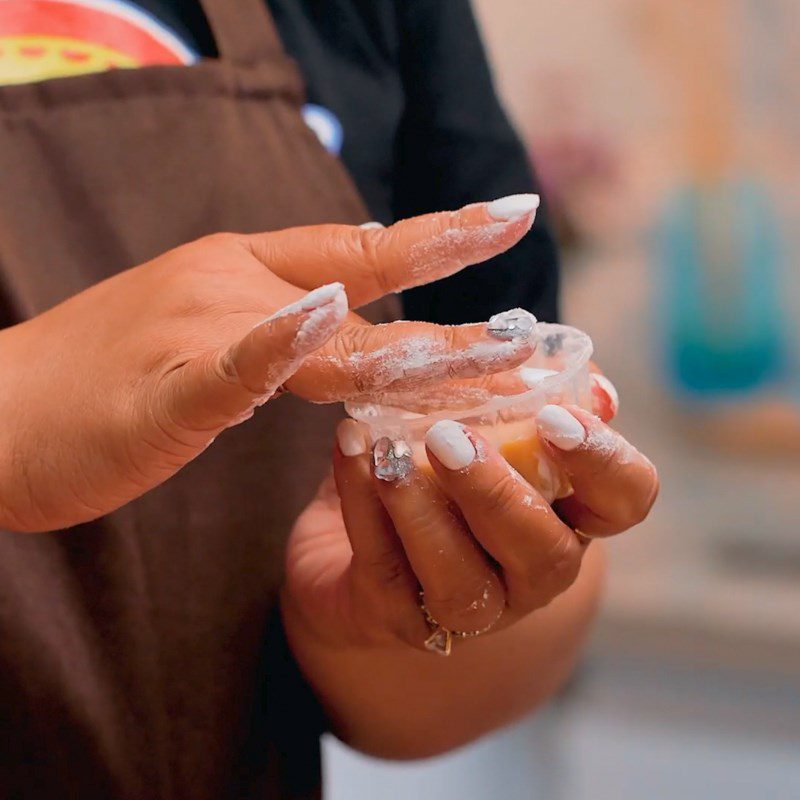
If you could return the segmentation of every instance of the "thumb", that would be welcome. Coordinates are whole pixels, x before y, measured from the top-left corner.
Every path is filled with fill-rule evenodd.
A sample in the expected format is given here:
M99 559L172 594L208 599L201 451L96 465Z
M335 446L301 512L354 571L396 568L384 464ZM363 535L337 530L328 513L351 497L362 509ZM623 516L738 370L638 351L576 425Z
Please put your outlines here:
M316 289L260 323L234 344L191 360L168 376L162 400L163 417L173 427L180 431L212 433L239 423L252 416L254 408L268 401L295 372L306 357L327 342L348 314L348 302L342 283L333 283Z

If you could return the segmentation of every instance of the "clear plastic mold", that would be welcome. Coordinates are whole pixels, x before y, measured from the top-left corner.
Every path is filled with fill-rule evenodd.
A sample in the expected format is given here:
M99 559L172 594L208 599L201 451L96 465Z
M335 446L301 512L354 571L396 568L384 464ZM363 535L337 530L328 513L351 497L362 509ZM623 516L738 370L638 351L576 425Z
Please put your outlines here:
M569 495L571 491L568 479L556 469L539 442L534 418L541 408L550 403L578 405L588 410L592 408L591 384L588 366L593 350L591 338L578 329L556 324L536 323L537 346L533 355L523 366L526 384L532 388L519 392L521 381L511 382L508 394L489 394L478 387L446 383L422 393L384 397L378 402L353 402L346 404L347 413L367 430L371 446L378 444L376 469L380 476L381 456L399 460L411 458L420 469L431 471L424 445L425 433L435 422L446 419L456 420L474 430L496 446L511 465L549 501Z

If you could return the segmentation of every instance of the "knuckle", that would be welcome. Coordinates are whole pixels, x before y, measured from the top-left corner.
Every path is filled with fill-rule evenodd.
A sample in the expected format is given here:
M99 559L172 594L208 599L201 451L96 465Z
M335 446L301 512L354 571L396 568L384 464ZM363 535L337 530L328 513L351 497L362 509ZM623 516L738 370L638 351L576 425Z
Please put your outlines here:
M381 325L354 325L348 327L345 333L336 334L331 340L335 356L357 396L368 395L384 387L389 379L386 364L377 355L383 351L380 347L380 337L385 335L385 327Z
M175 465L181 464L192 450L196 443L193 428L181 414L164 402L149 402L142 410L142 415L144 419L140 438L143 444L162 457L173 460Z
M592 457L590 475L595 478L600 475L613 477L619 474L622 469L622 461L620 458L620 449L619 445L616 441L610 446L596 446L590 437L587 447Z
M459 332L457 327L453 326L442 326L434 329L434 336L438 339L443 350L447 352L455 351L461 349L461 344L459 340Z
M486 490L484 498L486 510L490 513L502 516L510 513L519 503L519 497L520 487L516 477L512 473L507 472L491 486Z
M210 383L220 383L233 385L237 385L241 383L241 377L238 372L231 350L227 349L226 350L218 352L208 358L205 367Z
M241 238L235 234L230 232L217 232L208 235L198 240L198 244L202 243L209 247L220 248L227 248L240 244Z
M554 585L558 592L563 591L574 583L580 570L581 562L581 546L577 541L574 534L572 532L564 536L564 543L551 558L549 572L553 577Z
M546 582L550 587L554 596L566 590L576 579L580 570L582 550L579 542L573 531L565 530L546 554L545 567L548 578Z
M364 573L370 575L373 581L378 583L382 587L382 591L389 591L399 588L405 590L412 581L407 563L395 552L390 549L379 553L373 554L368 558L354 556L354 566Z
M434 335L442 350L450 355L446 363L447 375L449 379L456 379L475 372L472 361L464 351L463 333L457 326L444 326L434 330Z
M566 530L545 553L542 558L533 560L523 572L522 591L515 593L515 605L518 610L530 611L545 606L571 586L579 574L581 563L582 550L577 538L572 531Z
M460 230L469 231L471 227L468 218L464 209L460 209L435 213L429 220L429 229L427 233L427 238L430 243L429 247L434 250L434 255L440 255L440 251L448 246L452 248L453 244L457 244L461 241L461 237L450 237L451 232Z
M355 268L366 272L367 268L366 260L367 254L366 241L367 237L363 236L364 231L358 228L344 227L337 229L336 234L327 240L326 248L328 256L342 258L348 263L352 264Z
M395 291L397 287L392 279L392 274L385 255L385 248L381 245L385 242L387 234L385 229L375 230L356 228L353 247L355 259L354 263L360 264L367 277L375 283L382 294L389 294Z
M656 469L651 463L647 461L646 473L642 488L631 495L627 503L626 516L627 527L631 527L642 523L648 516L658 496L660 485Z
M196 271L198 264L203 264L202 257L219 256L225 252L229 252L242 241L236 234L225 232L216 232L202 237L185 245L181 249L182 253L186 258L181 260L183 264L189 271Z
M435 505L429 501L406 503L403 499L410 499L406 493L401 491L389 500L396 507L392 510L402 514L403 526L409 530L415 532L417 536L423 536L427 533L432 533L445 526L451 525L456 526L457 522L454 516L448 512L443 516ZM396 490L392 490L393 495Z

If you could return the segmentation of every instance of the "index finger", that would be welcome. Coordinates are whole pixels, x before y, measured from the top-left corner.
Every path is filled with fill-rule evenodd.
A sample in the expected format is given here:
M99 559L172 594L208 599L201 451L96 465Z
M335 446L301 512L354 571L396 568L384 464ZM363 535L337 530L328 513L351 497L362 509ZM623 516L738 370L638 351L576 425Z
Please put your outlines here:
M534 318L519 308L495 316L487 323L453 326L440 326L428 323L402 321L379 325L345 323L321 349L307 359L286 386L293 392L317 403L363 398L374 398L386 393L410 391L444 379L471 377L504 371L523 363L535 349ZM519 327L509 331L493 328L502 319L512 320Z
M250 251L276 275L300 288L311 289L337 280L344 284L352 307L358 307L385 295L432 282L453 274L470 265L484 261L510 248L520 240L532 226L539 203L539 195L527 194L507 197L492 202L469 205L457 211L438 212L401 221L387 228L334 225L310 226L247 236L243 240Z

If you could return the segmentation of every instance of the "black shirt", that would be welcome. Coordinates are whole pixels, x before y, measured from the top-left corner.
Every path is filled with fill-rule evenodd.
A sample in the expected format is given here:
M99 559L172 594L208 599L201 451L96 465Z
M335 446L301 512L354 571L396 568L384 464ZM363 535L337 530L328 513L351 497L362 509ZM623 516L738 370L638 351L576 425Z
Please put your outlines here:
M330 112L341 125L341 156L376 220L389 224L392 220L521 192L538 191L522 145L496 97L483 47L468 0L267 0L287 51L296 59L306 81L308 101ZM408 317L447 323L474 322L513 305L526 307L542 319L555 320L557 313L558 260L546 223L546 211L541 209L533 231L509 253L435 284L410 291L403 297ZM138 5L158 17L204 57L217 55L213 37L199 4L191 0L137 0ZM338 151L338 140L327 143Z

